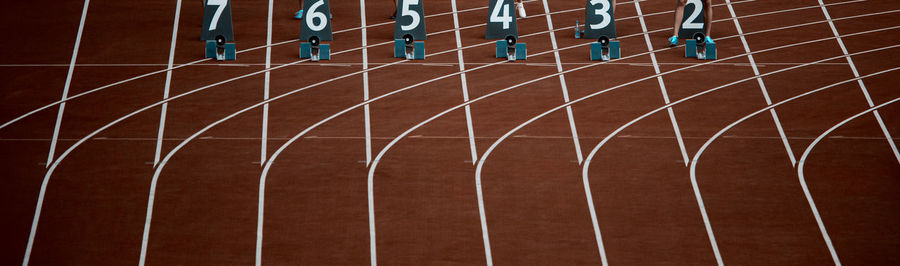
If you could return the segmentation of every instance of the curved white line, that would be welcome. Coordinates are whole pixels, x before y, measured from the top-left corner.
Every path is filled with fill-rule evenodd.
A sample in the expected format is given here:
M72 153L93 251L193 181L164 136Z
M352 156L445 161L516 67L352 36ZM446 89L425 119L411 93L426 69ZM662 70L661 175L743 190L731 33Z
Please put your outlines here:
M695 155L691 163L690 170L691 179L696 181L696 166L704 151L716 140L727 131L741 123L759 114L775 108L776 107L800 98L837 86L861 79L879 75L893 71L900 70L900 67L895 67L890 69L881 71L860 77L850 79L835 83L813 90L804 93L787 99L771 105L750 114L742 118L735 121L722 129L715 134L704 143ZM826 239L826 243L836 264L840 264L834 251L834 249L824 230L822 230L823 235Z
M804 172L805 163L806 159L814 147L826 136L845 124L861 116L893 103L897 102L900 98L894 98L894 99L876 106L874 106L866 110L848 118L835 125L824 132L813 141L804 152L798 164L798 179L803 189L806 198L812 211L824 239L830 251L834 262L837 266L841 265L831 240L809 190L805 179Z
M845 57L849 54L835 57L828 58L812 62L775 71L760 75L756 75L713 88L684 98L656 109L630 121L617 129L605 137L590 153L582 169L582 174L587 178L587 171L593 158L602 146L613 137L631 125L655 113L677 104L718 90L727 87L754 79L758 77L762 77L787 71L815 64ZM717 255L717 260L719 264L723 264L718 254L718 250L715 238L705 208L695 177L692 173L692 185L706 228L709 239L714 251ZM885 50L900 47L900 45L895 45L884 47L851 54L850 55L855 55ZM757 51L752 53L758 53L776 49L808 43L804 42L796 44ZM828 40L835 37L831 37L809 42ZM890 28L900 28L899 26ZM589 95L588 98L594 95Z

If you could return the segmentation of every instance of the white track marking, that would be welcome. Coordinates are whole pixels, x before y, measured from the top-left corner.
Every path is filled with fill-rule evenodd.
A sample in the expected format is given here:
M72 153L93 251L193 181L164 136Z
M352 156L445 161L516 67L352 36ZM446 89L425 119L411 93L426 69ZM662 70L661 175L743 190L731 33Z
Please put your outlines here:
M299 61L293 63L253 73L248 74L220 82L199 88L157 103L138 110L132 113L122 117L93 132L87 136L81 139L73 145L61 155L49 169L44 178L39 196L32 228L32 232L29 239L29 242L33 242L36 226L39 220L41 207L46 189L49 182L49 179L55 169L65 158L68 154L87 140L92 138L106 129L128 118L166 102L174 100L200 91L236 80L252 76L264 71L271 71L283 67L297 64L304 61ZM77 95L79 96L111 86L118 85L116 83ZM567 71L568 72L583 69L590 66L583 67ZM148 208L148 220L151 213L152 215L152 208ZM158 169L159 172L167 160L163 160L162 164ZM145 74L144 76L160 73L164 70L153 73ZM355 49L349 49L351 50L335 53L336 54L357 50ZM585 45L576 45L565 49L579 47ZM485 43L487 44L474 45L469 47L482 46L491 43ZM170 156L177 151L174 150L169 153ZM473 102L486 97L484 96L471 102ZM252 48L244 51L254 50L258 48ZM758 33L772 31L772 30L757 32ZM280 43L281 44L291 42L294 40ZM125 82L136 79L134 78L122 82ZM815 23L808 23L804 25L811 25ZM534 81L536 81L548 78L546 77ZM900 10L890 11L893 12L898 12ZM195 62L206 61L204 60L199 60ZM272 160L270 159L268 163L271 164ZM541 34L539 32L531 35ZM269 102L270 102L276 99L270 99ZM154 191L151 189L151 196ZM790 27L784 27L780 29L789 28ZM496 94L501 92L497 92L490 95ZM804 26L802 23L800 26ZM8 123L3 126L10 124Z
M461 81L463 97L464 102L469 100L469 95L467 85L465 66L463 56L461 38L459 30L455 30L456 43L459 66L459 70ZM470 149L472 161L473 166L477 160L477 153L474 130L470 107L466 105L465 110ZM454 11L453 19L454 25L454 29L460 29L458 18L456 14L457 7L456 4L456 0L452 0L451 3L452 10ZM552 34L552 28L551 30L551 36Z
M820 92L826 89L834 87L858 80L859 78L854 78L839 82L804 93L779 102L775 104L771 104L766 107L737 120L720 130L705 142L695 155L692 161L690 172L692 180L696 180L696 166L703 153L717 138L721 136L727 131L741 123L766 111L771 110L778 106L815 93ZM832 257L837 265L840 265L835 251L829 237L813 204L811 204L817 222L827 246L832 255ZM900 70L900 66L894 68L882 71L861 77L862 78L866 78L898 70ZM811 203L808 191L804 188L804 191ZM801 169L803 164L801 162Z
M267 102L263 107L262 135L261 148L261 153L260 166L262 167L266 162L267 155L268 131L268 114L269 106ZM263 225L261 218L260 221L257 225L257 231L255 253L255 266L262 266ZM269 0L268 11L267 42L267 46L271 45L273 10L273 0ZM270 72L266 72L265 75L264 100L265 101L269 99L270 87ZM271 48L266 48L266 69L271 68ZM259 201L258 210L258 217L263 217L264 213L263 203ZM259 197L263 199L265 191L261 190L259 192ZM363 26L363 32L365 29L364 24Z
M46 165L49 165L53 161L56 147L56 141L58 137L65 108L65 102L68 97L68 93L70 86L73 74L81 39L90 0L85 0L82 14L76 38L65 84L61 99L62 104L60 104L50 146ZM27 256L30 252L30 244L26 252L26 257L23 264L27 264Z
M174 55L176 44L179 21L180 16L181 0L176 0L176 8L173 26L172 36L168 63L165 84L164 88L163 99L168 98L170 93L170 89L174 59ZM161 109L158 132L153 165L154 167L158 164L160 157L164 135L167 107L167 103L162 105Z
M260 166L265 162L267 157L268 129L268 123L269 105L267 104L263 106L263 112L261 134ZM273 0L269 0L268 7L267 39L265 68L267 69L271 68L271 57L272 35L273 7ZM269 99L270 95L270 72L266 72L265 75L263 100ZM257 265L259 265L259 261L257 261Z
M878 109L893 103L897 102L900 98L894 98L894 99L868 109L844 120L825 131L810 144L801 157L797 168L798 178L810 207L813 213L824 240L828 247L835 265L840 266L841 264L828 233L810 192L805 179L804 172L805 163L808 156L812 150L824 137L845 124L870 112L874 112Z
M761 76L767 76L819 63L842 58L846 56L837 56L801 65L778 70L764 74L743 79L736 81L697 93L653 110L623 125L605 137L590 153L587 158L583 167L583 175L587 175L590 162L602 146L606 143L613 137L628 127L641 120L669 107L700 96L734 85L751 80ZM693 188L707 232L712 247L719 265L724 265L721 258L707 213L694 174L691 179ZM757 51L752 53L759 53L789 47L796 46L833 39L834 37L827 38L799 43ZM895 45L856 53L860 54L881 51L899 47L900 45ZM592 97L612 89L609 89L583 97L577 101ZM728 60L744 55L738 55L720 60ZM872 33L872 31L857 34ZM890 28L900 28L899 26Z
M881 128L883 133L897 160L900 164L900 153L890 133L884 123L878 111L876 110L872 112ZM842 40L837 30L825 5L822 0L817 0L825 17L828 21L828 23L843 53L847 55L848 51ZM857 82L867 102L870 107L875 106L866 87L862 79L858 79ZM847 56L846 58L854 76L858 78L860 75L851 57ZM837 261L836 256L835 259Z
M547 0L543 0L543 4L548 27L550 33L550 37L558 73L563 73L561 61L559 54L553 25ZM577 159L579 164L583 162L583 157L580 144L573 113L571 107L567 107L566 110L569 121L570 128L573 138ZM564 102L569 102L569 96L564 74L560 74L559 77L561 88L563 95Z
M745 51L748 55L749 62L755 75L759 75L758 67L752 55L745 37L743 36L743 32L733 8L730 0L726 0L726 4L733 20L736 29L743 45ZM795 157L776 112L775 109L770 109L770 112L777 129L792 165L793 166L797 165ZM757 82L765 99L767 105L773 105L770 97L762 78L757 78Z
M78 30L68 71L67 77L61 99L62 104L60 104L53 134L47 160L47 167L52 162L55 152L56 143L65 107L65 101L68 97L68 93L80 44L90 0L85 0ZM37 225L37 220L36 218L32 225L30 234L23 260L23 266L28 264L33 245L33 238L35 234ZM42 202L45 191L41 190L39 197L39 203ZM38 217L40 210L40 204L36 207L35 216Z
M673 129L686 167L689 163L689 159L673 109L669 108L667 110ZM661 72L654 53L651 52L650 54L657 80L660 87L661 93L666 104L670 103L665 84L661 75L659 75ZM649 51L654 51L649 37L649 33L642 15L642 11L639 2L634 2L635 6L642 30L644 33L644 38Z
M370 114L370 109L369 105L364 105L364 127L366 139L365 140L365 149L366 163L367 167L371 163L372 155L371 123ZM367 38L365 10L365 0L360 0L361 9L360 11L362 27L362 46L367 48ZM364 71L363 74L363 101L366 101L370 98L369 87L368 71ZM368 62L367 49L363 47L363 71L368 69ZM452 14L456 17L456 12Z

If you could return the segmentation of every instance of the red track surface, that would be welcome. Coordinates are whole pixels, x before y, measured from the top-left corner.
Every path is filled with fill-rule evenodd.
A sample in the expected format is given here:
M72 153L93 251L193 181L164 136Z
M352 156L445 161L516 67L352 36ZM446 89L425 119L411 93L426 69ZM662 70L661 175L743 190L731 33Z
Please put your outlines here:
M830 264L871 265L898 264L900 161L885 135L900 135L900 104L879 107L880 124L871 112L843 124L844 119L900 97L897 55L900 45L900 4L891 0L824 1L863 84L858 83L818 1L735 1L731 4L746 40L746 48L727 5L715 0L713 35L719 46L719 61L683 59L683 48L662 47L671 29L672 0L639 2L661 76L657 79L635 3L622 1L615 10L624 59L603 63L588 61L588 40L572 39L573 20L583 20L584 1L549 1L549 18L541 1L527 2L528 18L518 20L521 40L529 45L527 62L503 63L493 57L493 44L483 38L487 1L457 1L465 80L461 79L451 1L427 1L427 60L399 62L391 56L392 25L387 18L393 7L389 1L366 2L367 81L364 77L360 2L333 1L335 37L331 62L297 62L298 22L291 18L297 1L274 1L268 111L264 116L268 1L234 1L233 13L239 60L222 63L204 60L198 35L202 8L193 1L181 5L159 163L155 160L176 1L90 1L67 95L58 130L55 149L50 150L84 5L81 1L18 1L5 4L0 14L0 29L7 37L0 41L0 122L15 121L0 128L3 181L0 191L0 264L21 264L30 242L29 265L139 264L145 240L147 264L267 264L367 264L375 256L380 264L601 264L603 259L614 265L717 264L715 247L725 264ZM831 253L801 184L806 184L835 250ZM766 91L772 104L836 83L840 84L784 103L767 112ZM760 113L717 136L718 131L756 111ZM264 215L259 214L261 176L265 176ZM843 125L825 136L804 156L813 141L838 123ZM745 49L751 52L762 78L756 79ZM547 27L550 18L558 48L555 52ZM258 217L263 217L261 245L257 247ZM368 121L362 104L368 88ZM590 200L596 213L597 227L592 224ZM146 211L152 197L152 217Z

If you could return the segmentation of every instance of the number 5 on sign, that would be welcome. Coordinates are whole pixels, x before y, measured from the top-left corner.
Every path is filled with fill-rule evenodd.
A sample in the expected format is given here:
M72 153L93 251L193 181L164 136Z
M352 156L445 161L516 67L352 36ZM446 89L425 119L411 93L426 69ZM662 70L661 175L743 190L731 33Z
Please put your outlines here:
M702 0L688 0L685 4L683 20L679 30L678 38L685 39L692 38L695 33L705 33L706 26L704 20L704 5Z
M426 40L427 36L426 32L424 16L424 8L422 0L399 0L398 3L399 6L397 10L394 34L394 39L402 39L404 35L408 34L412 35L414 40Z
M588 0L586 7L586 22L587 26L584 31L584 38L593 39L598 38L601 36L606 36L611 39L616 37L615 20L614 11L611 0Z
M231 6L230 0L206 0L204 5L203 20L201 31L201 40L215 40L217 36L223 36L227 42L234 41L233 32Z
M486 30L486 39L503 39L510 36L518 37L515 6L512 0L489 0L489 15Z
M303 11L301 23L300 41L308 41L310 37L314 36L318 37L320 41L329 41L333 40L330 16L330 6L328 0L303 0Z

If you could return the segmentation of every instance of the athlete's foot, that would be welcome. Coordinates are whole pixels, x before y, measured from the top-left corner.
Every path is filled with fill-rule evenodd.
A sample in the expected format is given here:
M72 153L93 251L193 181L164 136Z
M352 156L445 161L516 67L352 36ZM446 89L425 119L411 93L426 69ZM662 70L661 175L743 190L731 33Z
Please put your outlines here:
M713 44L715 43L711 37L707 36L705 38L705 42L708 43L713 43Z
M673 47L678 45L678 41L679 41L677 36L673 35L668 39L668 43L669 47Z
M294 19L302 19L303 10L300 10L296 12L294 16Z
M517 6L517 10L520 18L525 18L527 17L526 12L524 8L524 4L522 3L518 3Z

